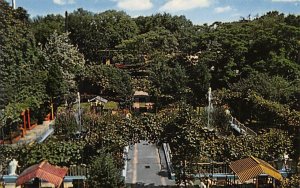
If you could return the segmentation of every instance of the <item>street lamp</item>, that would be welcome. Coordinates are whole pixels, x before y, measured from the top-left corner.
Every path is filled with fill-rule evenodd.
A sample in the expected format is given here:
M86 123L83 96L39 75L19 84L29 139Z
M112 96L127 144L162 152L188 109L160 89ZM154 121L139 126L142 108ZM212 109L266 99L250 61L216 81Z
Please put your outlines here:
M79 125L79 131L81 132L82 131L81 122L81 114L80 101L80 94L81 93L77 92L78 98L78 111Z
M213 107L211 102L212 98L211 87L209 87L208 92L208 106L207 110L208 114L208 120L207 127L210 128L210 114L212 110Z
M16 4L15 0L12 0L12 5L13 9L16 9Z

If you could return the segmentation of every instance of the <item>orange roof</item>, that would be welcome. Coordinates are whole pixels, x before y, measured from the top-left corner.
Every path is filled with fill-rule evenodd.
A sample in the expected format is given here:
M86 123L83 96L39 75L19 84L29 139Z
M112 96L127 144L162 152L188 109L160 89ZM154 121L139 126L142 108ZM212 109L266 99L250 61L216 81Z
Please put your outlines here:
M44 161L39 164L34 165L28 168L21 173L17 179L16 183L17 185L21 185L33 179L34 178L39 178L48 181L48 182L53 184L57 187L59 187L61 184L68 170L69 169L65 167L63 168L49 164L47 161Z
M276 179L281 181L283 179L281 174L273 167L268 163L260 159L250 156L250 157L232 162L229 166L237 175L242 183L261 174L266 174Z

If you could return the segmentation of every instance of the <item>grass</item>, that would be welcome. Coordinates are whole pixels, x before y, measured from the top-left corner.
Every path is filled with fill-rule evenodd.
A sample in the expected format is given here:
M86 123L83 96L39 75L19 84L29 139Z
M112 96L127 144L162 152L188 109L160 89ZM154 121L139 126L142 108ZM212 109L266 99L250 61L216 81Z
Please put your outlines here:
M104 105L104 109L113 110L119 109L118 108L118 103L116 102L110 101L105 104Z

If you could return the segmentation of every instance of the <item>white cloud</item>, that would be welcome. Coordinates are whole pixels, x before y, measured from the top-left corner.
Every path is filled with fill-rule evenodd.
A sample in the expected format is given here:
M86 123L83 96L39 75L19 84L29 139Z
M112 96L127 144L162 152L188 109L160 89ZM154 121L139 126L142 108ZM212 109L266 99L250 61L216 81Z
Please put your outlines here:
M152 4L151 0L112 0L117 2L117 7L121 9L129 10L134 11L147 10L152 8L153 6L153 2Z
M168 11L172 12L179 11L188 10L192 9L197 8L209 7L212 1L213 0L169 0L161 7L160 8L161 11Z
M224 6L226 7L216 7L214 10L214 12L218 13L222 13L231 11L233 9L229 6Z
M300 2L300 0L272 0L272 2Z
M75 0L53 0L53 3L60 5L70 4L74 4L75 2Z

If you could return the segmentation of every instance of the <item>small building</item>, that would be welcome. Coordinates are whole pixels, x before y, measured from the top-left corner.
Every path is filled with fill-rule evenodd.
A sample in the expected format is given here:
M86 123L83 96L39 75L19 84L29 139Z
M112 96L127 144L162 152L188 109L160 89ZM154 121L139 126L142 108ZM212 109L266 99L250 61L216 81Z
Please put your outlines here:
M143 91L135 91L133 98L133 108L134 112L148 112L153 110L153 104L155 103L150 102L150 97L148 93Z
M65 188L69 188L78 187L83 188L87 186L85 186L86 178L88 173L88 169L86 165L82 165L78 166L74 165L69 167L70 168L64 167L60 167L52 165L45 160L37 164L31 166L26 169L19 175L14 174L6 175L2 175L2 179L4 184L4 188L37 188L41 187L48 188L58 188L56 187ZM0 186L1 188L1 183Z
M102 113L103 109L105 104L108 103L108 100L103 98L99 96L94 97L93 99L89 99L88 102L90 102L91 110L97 113Z

